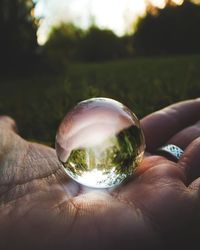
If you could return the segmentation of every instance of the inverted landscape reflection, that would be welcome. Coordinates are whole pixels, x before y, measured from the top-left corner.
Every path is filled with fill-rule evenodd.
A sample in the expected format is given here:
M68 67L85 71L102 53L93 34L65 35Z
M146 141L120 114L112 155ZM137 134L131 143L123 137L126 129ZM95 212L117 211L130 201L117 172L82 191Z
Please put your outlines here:
M135 170L143 156L145 146L143 134L140 127L139 122L134 114L126 107L120 103L110 99L104 98L94 98L89 100L79 103L64 119L59 128L56 139L56 148L58 156L63 165L66 172L69 176L79 183L90 187L99 188L108 188L118 185L134 173Z

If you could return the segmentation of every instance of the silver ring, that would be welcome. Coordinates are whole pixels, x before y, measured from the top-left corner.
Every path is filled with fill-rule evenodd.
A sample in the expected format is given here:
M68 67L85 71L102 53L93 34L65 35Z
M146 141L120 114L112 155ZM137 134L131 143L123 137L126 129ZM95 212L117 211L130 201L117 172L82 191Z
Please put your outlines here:
M182 149L175 145L171 144L166 144L168 145L165 145L161 147L157 150L157 152L164 156L170 156L176 161L178 161L180 159L184 152Z

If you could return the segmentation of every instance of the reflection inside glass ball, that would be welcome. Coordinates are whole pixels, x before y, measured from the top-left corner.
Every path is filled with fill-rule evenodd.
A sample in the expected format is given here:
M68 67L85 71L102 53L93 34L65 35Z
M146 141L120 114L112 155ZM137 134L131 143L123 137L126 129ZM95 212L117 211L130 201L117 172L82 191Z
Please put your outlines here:
M118 185L134 173L135 170L139 163L142 159L145 147L144 138L138 119L126 106L114 100L106 98L93 98L81 102L70 111L65 117L59 127L56 137L56 151L59 159L62 163L67 174L72 178L79 183L90 187L99 188L108 188Z

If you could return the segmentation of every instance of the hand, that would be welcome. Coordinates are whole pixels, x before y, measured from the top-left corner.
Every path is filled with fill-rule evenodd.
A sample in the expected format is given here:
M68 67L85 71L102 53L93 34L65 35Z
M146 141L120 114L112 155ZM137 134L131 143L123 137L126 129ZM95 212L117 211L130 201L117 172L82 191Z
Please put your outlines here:
M44 250L59 249L137 249L176 249L191 248L195 243L197 230L199 223L199 210L200 202L199 198L200 178L200 125L199 121L200 109L200 98L175 104L144 118L141 122L144 132L149 156L144 159L140 165L135 176L125 184L113 190L97 190L87 189L82 187L67 177L59 163L54 149L38 144L25 141L16 133L16 123L9 117L0 117L0 249L40 249ZM156 149L168 142L172 143L184 149L185 153L177 164L161 156L153 155Z

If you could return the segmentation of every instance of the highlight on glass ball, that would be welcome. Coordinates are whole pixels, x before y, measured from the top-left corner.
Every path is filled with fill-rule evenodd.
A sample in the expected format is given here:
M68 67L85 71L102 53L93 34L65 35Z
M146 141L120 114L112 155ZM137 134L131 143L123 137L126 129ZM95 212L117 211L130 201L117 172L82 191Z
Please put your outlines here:
M133 174L143 157L145 146L144 138L139 121L133 112L121 103L112 99L104 98L92 98L78 103L64 118L58 129L56 137L56 149L57 155L67 174L74 180L83 185L95 188L108 188L116 186L120 184Z

